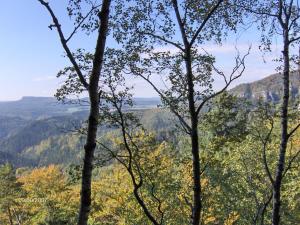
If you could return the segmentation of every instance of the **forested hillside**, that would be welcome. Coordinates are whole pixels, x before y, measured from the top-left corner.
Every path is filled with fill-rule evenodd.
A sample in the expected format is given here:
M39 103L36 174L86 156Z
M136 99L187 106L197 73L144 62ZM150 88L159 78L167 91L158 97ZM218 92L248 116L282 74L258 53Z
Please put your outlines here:
M247 98L246 99L254 101L262 98L267 101L275 103L279 103L281 99L283 93L282 74L277 73L269 76L261 80L253 82L254 83L241 84L234 88L229 91L236 96ZM290 76L290 88L291 98L295 100L299 100L300 90L300 71L293 71Z
M83 157L84 134L78 133L85 123L86 112L79 111L73 114L40 118L1 117L1 175L3 191L8 184L13 186L14 203L11 204L15 216L25 224L74 224L79 198L80 165ZM253 224L248 222L263 219L256 216L269 201L270 192L264 170L263 155L267 154L268 164L272 169L275 165L274 157L279 138L279 121L275 119L271 139L273 144L264 150L264 139L257 138L268 133L270 121L268 121L266 103L256 101L252 103L248 101L253 99L224 95L210 106L199 128L202 147L205 151L200 160L206 165L202 183L205 197L204 207L209 207L202 219L204 224ZM150 133L141 137L140 144L147 146L145 154L148 159L139 159L143 169L151 179L146 181L150 189L146 187L141 190L148 204L153 204L153 211L157 210L151 189L151 185L158 187L155 196L165 200L163 206L165 224L188 224L189 213L187 184L192 185L189 176L191 169L188 159L191 157L187 148L190 144L179 126L179 122L168 109L159 108L132 110L139 119L144 128ZM100 146L96 149L96 168L94 172L93 191L97 194L93 196L93 209L90 220L92 224L116 224L124 222L126 224L150 224L136 204L131 192L130 178L122 166ZM298 175L299 158L294 158L300 147L300 135L298 131L291 140L288 158L293 164L292 172L288 175L284 192L287 196L284 211L286 224L295 224L299 221L300 205L297 199L299 195L299 183L293 181ZM100 141L113 148L118 148L116 144L121 141L116 128L107 126L99 134ZM3 223L7 223L7 215L2 213L0 219ZM5 180L8 172L12 177L16 176L15 180ZM269 211L265 208L264 216L267 223ZM6 194L1 201L7 201L11 194ZM235 87L230 93L237 95ZM8 163L12 164L13 168Z
M216 101L199 127L202 146L206 153L201 156L201 162L205 163L202 183L205 200L203 204L207 209L203 215L202 220L204 224L249 224L262 218L256 216L269 201L270 193L263 163L264 141L257 138L267 132L270 124L264 113L265 108L251 105L244 100L224 95ZM16 217L25 224L74 224L79 200L80 164L82 157L81 149L84 142L84 136L74 133L56 133L21 151L19 156L19 166L27 166L14 169L5 163L0 167L1 190L5 192L6 186L13 186L12 193L2 197L2 201L6 201L13 196L14 202L9 204ZM146 178L144 186L140 191L144 199L154 212L159 214L157 198L162 200L161 209L164 213L164 220L166 224L187 224L189 220L189 206L187 202L191 198L188 188L191 184L190 174L192 169L189 160L191 156L188 150L190 143L183 133L175 127L178 122L170 117L170 113L162 109L153 109L137 112L150 133L142 133L138 135L139 154L143 154L143 158L135 158L140 165ZM131 179L123 166L118 164L114 157L107 153L107 149L99 147L96 152L93 186L94 191L91 216L89 220L91 224L151 224L137 205L135 199L132 195ZM293 162L294 168L287 174L285 186L283 193L286 197L284 204L285 224L296 224L299 219L300 205L298 200L300 184L293 180L300 175L298 168L300 162L298 158ZM276 164L274 157L279 138L279 121L275 120L271 137L272 143L265 152L271 170ZM99 134L102 143L106 143L113 149L124 151L119 134L109 127L106 132ZM300 147L300 133L296 132L289 145L288 159L293 160L294 155ZM266 208L264 214L266 223L270 222L268 218L270 211ZM3 222L8 221L5 212L1 216ZM255 106L259 111L251 111ZM20 159L30 159L26 163Z
M50 111L45 111L47 117L43 119L25 119L18 117L5 116L1 117L0 130L1 130L0 145L1 163L10 163L17 167L25 167L46 166L52 164L60 164L67 165L71 163L79 163L82 158L81 150L83 146L83 136L77 132L85 125L85 121L86 111L80 111L64 116L49 116L53 113ZM155 131L159 134L159 139L162 140L168 136L175 127L176 122L167 110L161 109L142 109L144 108L152 108L157 101L150 98L149 100L145 99L139 101L139 103L133 111L147 129ZM115 128L107 127L101 131L101 135ZM43 108L43 104L38 104L34 102L36 108ZM33 112L35 108L27 108Z
M0 101L0 225L270 225L300 225L300 25L300 0L119 0L13 1L3 0L0 9L1 44L0 99L20 99L18 101ZM258 80L252 83L242 83L251 76ZM262 71L275 74L265 77Z
M82 157L80 150L83 146L82 139L80 142L80 135L76 134L76 129L78 129L84 124L87 113L84 108L76 107L76 104L60 104L53 98L35 98L27 97L19 101L24 103L14 102L10 102L2 103L7 113L2 109L3 116L0 116L0 154L3 154L0 161L11 163L18 167L21 166L44 166L52 164L67 164L76 162L78 163ZM147 129L154 131L159 134L161 139L170 134L176 127L177 121L168 110L160 109L156 107L161 103L157 98L137 98L133 109L138 117L140 117L143 124ZM265 101L279 104L282 91L281 79L280 74L275 74L267 77L262 80L251 83L239 85L229 90L229 93L244 99L257 102L260 98ZM298 72L294 72L291 77L291 94L293 99L299 100L298 90L300 89L300 78ZM16 112L27 111L27 116ZM14 112L21 117L14 117ZM57 114L61 116L52 116ZM48 104L48 108L44 107Z

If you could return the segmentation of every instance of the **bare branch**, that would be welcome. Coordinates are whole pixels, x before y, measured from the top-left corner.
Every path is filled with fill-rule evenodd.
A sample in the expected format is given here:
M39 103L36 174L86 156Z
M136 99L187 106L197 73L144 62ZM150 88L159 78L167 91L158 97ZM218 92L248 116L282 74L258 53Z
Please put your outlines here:
M271 193L268 198L266 202L265 200L262 210L261 215L261 225L264 225L264 218L266 210L268 206L272 199L273 193Z
M290 2L288 10L289 18L292 14L292 12L293 2L295 1L291 0L290 1Z
M300 40L300 36L293 38L289 40L289 44L290 44L299 40Z
M218 0L217 4L214 6L212 8L204 19L203 21L197 30L192 39L190 42L189 47L193 47L192 46L196 40L199 34L205 26L206 24L209 20L220 5L224 0Z
M287 172L291 169L293 162L297 159L300 154L300 150L298 150L298 151L289 161L285 170L283 174L283 178L285 176Z
M84 77L80 68L70 49L67 44L67 41L64 35L60 24L58 20L48 2L46 2L43 0L38 0L47 10L49 13L53 21L54 25L50 25L50 29L51 27L55 27L56 28L60 38L61 43L67 55L67 56L72 64L78 76L80 81L84 87L88 90L89 89L89 85Z
M122 104L119 105L117 102L117 97L114 91L114 90L115 89L110 86L112 92L112 96L113 98L111 101L118 115L118 120L116 121L121 128L121 132L123 141L125 148L128 153L128 163L122 163L122 164L126 169L130 175L134 190L133 191L135 197L138 203L141 207L148 218L154 225L158 225L162 224L158 222L150 211L141 195L140 196L139 189L142 187L143 183L143 176L141 172L140 166L138 164L134 159L134 158L131 146L130 147L129 141L131 142L136 149L137 150L139 150L138 146L137 146L133 140L133 139L127 130L127 123L126 123L122 109ZM137 183L137 179L133 169L133 164L135 165L139 177L139 181ZM118 162L124 162L119 159Z
M202 175L205 171L207 168L209 163L206 163L200 172L200 175Z
M66 43L70 41L70 40L75 34L84 22L91 14L94 10L101 6L102 5L95 5L97 6L93 6L90 11L86 14L86 17L85 15L74 29L73 31L66 40Z
M267 117L267 120L269 120L271 126L266 136L264 138L261 132L259 127L258 129L255 125L254 129L257 133L257 135L255 135L262 143L263 144L262 149L262 159L266 174L268 177L272 185L274 184L274 180L271 174L270 168L269 167L267 158L266 154L267 148L268 143L271 141L271 136L274 129L274 122L273 117L269 115L267 110L268 109L264 110L264 114L265 114L263 118Z
M258 11L254 10L251 8L246 7L243 5L238 5L239 7L244 9L249 12L257 15L263 15L271 17L273 17L277 18L278 16L278 14L269 13L264 11L260 11L262 10Z
M146 177L149 179L149 180L151 184L151 194L153 198L157 201L158 205L157 210L158 208L158 210L161 215L160 224L163 224L164 216L164 212L162 210L162 201L156 196L155 191L155 186L153 182L149 176Z
M285 25L285 24L282 17L284 9L283 2L282 0L279 0L279 4L278 2L279 6L279 14L278 12L277 18L281 26L284 27Z
M274 184L274 180L271 174L268 163L266 153L267 145L270 140L270 138L274 128L274 122L271 118L271 127L268 133L266 138L264 139L266 140L261 139L263 143L263 161L265 169L265 170L270 181L273 186Z
M299 12L298 15L291 21L289 27L288 28L289 32L291 30L293 26L297 21L298 20L300 19ZM299 10L299 9L298 8L298 10Z
M221 76L222 76L225 82L225 86L220 90L214 93L207 97L202 101L198 107L196 112L197 114L198 115L205 104L212 99L224 92L230 86L232 82L242 76L243 73L246 67L245 66L245 61L246 57L250 54L251 46L250 46L247 53L241 58L240 58L239 54L236 58L236 64L231 73L229 77L229 80L227 80L227 76L223 72L218 69L213 65L212 66L215 71ZM235 74L238 72L238 73L236 76ZM241 71L238 70L242 69L241 70Z
M288 135L288 139L297 131L300 126L300 123L292 129L288 134L287 137Z
M165 96L156 86L153 82L142 74L138 74L138 76L139 76L149 83L153 88L159 95L163 100L167 102L168 106L169 106L171 111L177 116L180 122L183 126L186 132L190 133L191 128L180 114L174 109L173 105L169 100L169 99L165 97Z
M168 44L170 44L179 49L182 51L184 51L184 49L180 46L181 45L177 43L167 39L161 36L157 35L153 33L146 32L136 31L139 33L143 35L147 35L160 40Z
M185 29L184 22L183 22L181 17L180 14L178 6L178 4L177 0L172 0L173 7L175 12L176 17L179 27L181 34L184 44L185 48L184 51L186 51L189 46L189 45Z

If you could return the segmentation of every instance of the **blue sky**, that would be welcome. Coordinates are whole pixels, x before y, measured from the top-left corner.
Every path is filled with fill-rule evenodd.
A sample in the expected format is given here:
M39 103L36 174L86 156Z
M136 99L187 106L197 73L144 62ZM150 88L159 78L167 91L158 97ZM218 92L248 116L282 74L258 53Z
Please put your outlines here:
M62 81L55 77L59 70L68 64L66 59L62 57L63 51L59 42L56 32L49 29L50 20L49 16L43 7L39 4L37 0L2 0L0 10L0 101L13 100L19 99L23 96L53 96L56 89ZM275 49L277 48L273 55L266 55L267 64L263 62L262 54L258 50L258 32L253 29L244 32L236 42L236 35L232 35L223 46L208 45L203 47L216 56L218 61L218 65L228 71L231 68L235 53L234 44L236 43L241 52L245 52L250 44L252 44L252 52L247 61L247 68L243 76L235 84L248 82L260 79L274 72L274 63L270 62L272 57L280 54L280 45L275 43ZM65 31L70 31L72 23L65 12L66 0L52 0L51 3L57 15L60 19ZM141 97L145 97L156 96L151 88L139 80L135 80L136 86L135 95ZM91 49L93 42L93 37L79 36L71 42L71 47L79 46Z

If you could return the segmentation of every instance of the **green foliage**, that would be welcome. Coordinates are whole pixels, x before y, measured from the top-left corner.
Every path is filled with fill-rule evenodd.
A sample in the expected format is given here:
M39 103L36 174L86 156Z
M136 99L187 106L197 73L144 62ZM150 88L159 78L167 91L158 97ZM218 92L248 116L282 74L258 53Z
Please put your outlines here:
M245 68L245 57L236 56L236 64L228 79L223 72L215 68L215 57L201 50L203 45L210 42L220 44L230 31L236 31L238 25L243 19L240 5L257 10L263 33L261 42L267 51L271 49L271 37L284 27L290 31L290 43L299 44L298 11L292 0L288 11L275 15L278 1L265 1L207 0L203 1L119 0L114 1L109 27L109 32L116 41L119 49L106 48L101 67L95 67L98 61L91 53L81 48L72 53L66 46L69 40L79 30L91 34L99 28L99 4L89 0L70 0L67 10L70 17L74 20L75 29L68 40L64 39L58 22L51 12L54 23L60 34L62 43L72 63L58 73L57 77L65 77L65 81L58 90L56 96L58 100L67 101L69 96L81 96L87 92L94 94L91 99L99 97L100 118L90 117L91 121L100 120L100 128L97 152L98 159L92 183L92 208L89 219L91 225L127 224L150 225L149 213L162 225L179 225L191 223L191 214L198 215L196 204L201 204L201 224L243 224L270 224L272 185L280 140L280 125L275 108L268 105L252 105L225 92L226 88L236 79L240 77ZM8 160L19 166L39 166L33 169L21 169L16 173L11 165L5 164L0 167L0 224L60 225L76 223L79 200L80 170L81 151L83 147L83 136L70 135L70 130L76 124L82 134L86 133L85 124L77 117L74 125L69 116L47 118L31 121L15 120L20 123L20 129L15 129L16 124L1 120L0 147L1 164ZM298 224L300 219L299 188L300 131L293 133L288 144L287 162L282 189L282 212L283 224ZM125 73L140 77L150 84L160 96L163 104L169 109L156 109L139 112L131 111L134 105L131 90L126 84ZM249 99L259 97L256 92L262 92L265 98L277 102L282 93L282 89L274 90L279 82L274 76L264 84L240 86L232 92ZM215 73L224 78L225 86L219 93L213 86ZM99 88L83 82L91 76L93 70L100 78ZM24 110L24 116L35 117L49 115L43 111L34 113ZM157 77L163 81L165 89L157 88L153 82ZM298 123L298 111L289 115L290 121ZM281 28L273 22L282 16L286 19L287 25L281 20ZM201 179L197 179L198 167L198 154L200 154ZM63 134L57 127L61 122L68 132ZM178 124L191 139L178 132ZM92 10L85 17L84 11L92 6ZM294 56L290 59L295 63L300 59ZM191 140L195 141L191 152Z
M18 180L22 183L22 187L28 194L23 198L21 200L23 204L23 212L27 212L27 218L24 222L24 224L40 224L38 225L47 224L57 224L61 225L66 224L74 224L76 220L77 209L77 205L79 202L78 195L76 187L69 186L66 181L66 177L58 166L51 165L47 167L32 170L22 175Z
M15 223L15 221L19 219L19 217L22 213L19 208L20 208L20 204L17 200L23 195L23 192L21 188L21 183L18 182L13 168L12 165L8 164L3 164L5 165L0 166L0 213L1 211L0 219L0 223L7 224L11 224Z
M224 122L230 122L234 117L235 126L231 126L232 132L223 132L223 127L216 123L209 126L205 123L199 127L205 150L201 156L202 165L203 209L202 224L260 224L262 207L267 201L270 195L270 183L264 167L262 155L262 145L257 132L264 136L271 126L268 120L262 116L250 116L251 120L246 123L252 125L245 128L245 118L240 111L230 110L233 106L243 103L231 96L224 95L218 99L215 106L208 113L205 121L212 121L216 117L224 118ZM76 220L77 210L79 199L79 186L80 170L79 166L71 165L63 171L60 167L52 166L32 170L24 169L19 169L17 179L11 166L7 164L2 166L0 170L1 206L0 223L9 224L9 217L6 208L7 204L12 208L13 221L20 220L22 224L74 224ZM138 135L136 142L144 146L139 153L140 157L134 159L139 163L145 180L143 187L139 191L155 216L159 218L158 203L157 199L161 200L161 209L164 213L164 224L188 224L190 219L190 211L189 204L192 198L192 168L190 159L189 140L184 137L178 139L175 147L166 142L155 141L155 135ZM133 193L132 181L125 168L120 164L113 162L94 171L92 212L89 223L94 225L103 224L151 224L136 201ZM299 220L299 181L298 183L300 161L298 157L294 162L290 171L286 173L283 189L283 212L284 224L296 224ZM270 169L274 170L276 163L276 154L278 146L278 139L279 123L275 120L275 127L267 149L267 158ZM300 147L299 136L299 131L293 138L289 146L288 161L292 158ZM269 223L270 213L270 202L266 208L264 215L265 224Z

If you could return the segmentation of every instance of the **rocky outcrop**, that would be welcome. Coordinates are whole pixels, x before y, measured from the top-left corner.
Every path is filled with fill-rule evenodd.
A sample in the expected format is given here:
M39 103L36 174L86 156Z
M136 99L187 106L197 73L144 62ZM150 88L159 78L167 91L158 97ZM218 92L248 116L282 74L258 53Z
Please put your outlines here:
M230 90L229 92L239 97L242 97L252 101L254 101L262 98L267 101L277 103L280 101L280 96L282 96L283 86L282 81L282 77L280 73L277 74L273 74L261 80L251 83L241 84ZM291 96L292 99L299 98L300 90L300 71L296 71L291 73L290 80L291 88L290 86Z

